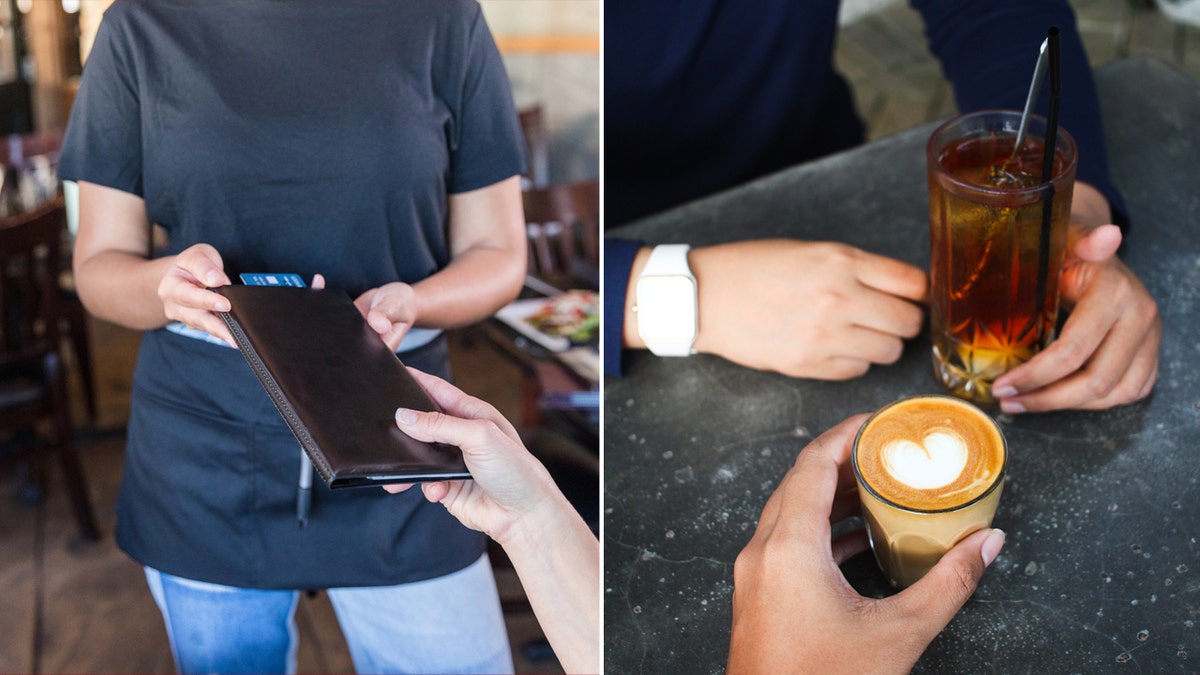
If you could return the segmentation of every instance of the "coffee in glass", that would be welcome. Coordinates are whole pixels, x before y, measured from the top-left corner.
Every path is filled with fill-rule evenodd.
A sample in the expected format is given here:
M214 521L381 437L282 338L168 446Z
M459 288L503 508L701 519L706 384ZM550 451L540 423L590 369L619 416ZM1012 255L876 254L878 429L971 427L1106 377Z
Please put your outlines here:
M952 546L973 532L990 526L1000 499L1007 460L1007 446L1001 431L992 418L972 404L950 396L932 395L906 398L887 405L872 415L858 432L853 446L853 462L871 546L879 566L893 586L904 588L919 580Z

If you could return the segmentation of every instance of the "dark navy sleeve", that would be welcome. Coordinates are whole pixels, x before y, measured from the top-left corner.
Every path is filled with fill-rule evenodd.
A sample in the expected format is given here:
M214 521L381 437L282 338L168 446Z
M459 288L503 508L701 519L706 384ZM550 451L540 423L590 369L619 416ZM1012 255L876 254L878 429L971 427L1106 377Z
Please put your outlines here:
M477 8L466 46L460 108L456 111L457 137L451 144L451 174L449 192L459 193L481 188L521 173L524 169L524 145L507 74L501 57L481 11Z
M1011 0L999 3L988 0L910 0L912 6L922 13L930 48L941 62L945 75L953 84L959 111L968 111L992 108L1023 109L1040 46L1050 25L1060 28L1062 79L1059 123L1075 138L1079 153L1077 179L1095 187L1105 195L1112 208L1114 222L1127 230L1128 218L1123 199L1110 177L1099 105L1092 73L1077 27L1074 13L1066 0ZM1036 110L1041 115L1048 114L1048 77L1038 98Z
M79 91L73 104L63 144L58 173L63 180L85 181L143 196L143 164L140 105L133 57L126 47L128 38L122 21L124 6L118 3L105 12L105 20L101 23L81 79Z
M604 238L604 277L602 321L603 367L606 375L621 376L622 339L624 330L624 314L626 302L626 296L634 260L640 248L644 246L643 242L613 238Z

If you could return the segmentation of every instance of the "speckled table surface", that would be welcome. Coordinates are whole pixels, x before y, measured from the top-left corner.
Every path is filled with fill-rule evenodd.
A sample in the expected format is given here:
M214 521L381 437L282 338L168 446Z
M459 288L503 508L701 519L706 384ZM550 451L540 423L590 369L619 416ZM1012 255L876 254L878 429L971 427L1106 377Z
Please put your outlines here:
M1165 326L1158 385L1149 400L1115 410L998 417L1011 450L1009 477L995 524L1009 532L1009 541L974 596L920 660L916 672L1200 672L1200 263L1200 85L1157 61L1131 60L1112 63L1097 72L1115 181L1124 191L1135 226L1123 255L1159 303ZM938 391L931 372L929 339L920 337L908 344L901 362L846 383L818 382L753 371L707 355L677 360L630 354L624 378L605 380L605 671L613 673L722 672L725 665L730 627L733 561L753 533L762 505L810 438L854 413L870 411L900 396ZM928 220L923 149L930 125L679 208L611 233L655 242L684 241L697 245L774 236L839 240L923 266L928 264ZM849 580L865 595L882 596L892 592L866 553L842 565ZM763 312L803 309L763 307Z

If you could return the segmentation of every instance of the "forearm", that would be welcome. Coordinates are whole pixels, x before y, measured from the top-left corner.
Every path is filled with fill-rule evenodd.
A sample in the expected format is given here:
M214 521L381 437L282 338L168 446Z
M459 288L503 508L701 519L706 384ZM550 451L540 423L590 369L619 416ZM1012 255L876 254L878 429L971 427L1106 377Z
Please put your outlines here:
M172 264L172 258L149 259L130 252L113 250L99 253L79 262L74 269L75 284L78 293L88 311L97 317L113 323L137 330L149 330L161 327L168 323L163 304L158 296L158 285Z
M500 542L512 562L539 623L566 673L598 673L600 665L599 543L566 499L558 495L539 516L532 516L508 529Z
M446 268L413 285L415 308L415 325L430 328L451 328L481 320L513 300L520 292L527 268L525 227L518 175L492 185L468 192L449 195L448 231L451 248L451 262Z
M445 269L413 285L417 303L417 325L430 328L449 328L469 324L487 317L517 297L524 281L525 261L523 250L518 252L501 248L477 247L459 254Z

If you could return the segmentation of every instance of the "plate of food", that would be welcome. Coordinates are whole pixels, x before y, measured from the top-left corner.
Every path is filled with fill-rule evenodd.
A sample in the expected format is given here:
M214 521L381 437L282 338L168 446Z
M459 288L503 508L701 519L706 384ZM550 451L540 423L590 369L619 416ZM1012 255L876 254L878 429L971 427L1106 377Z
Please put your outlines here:
M516 300L498 311L495 317L549 350L557 352L566 351L573 344L587 343L596 339L599 331L599 316L598 293L588 290L571 290L552 297Z

